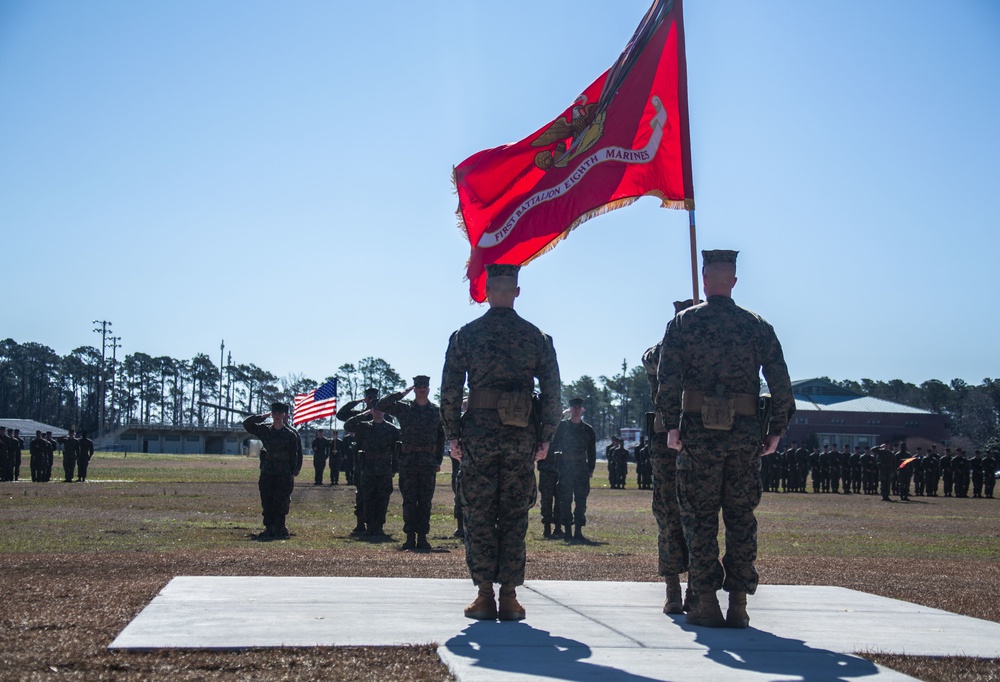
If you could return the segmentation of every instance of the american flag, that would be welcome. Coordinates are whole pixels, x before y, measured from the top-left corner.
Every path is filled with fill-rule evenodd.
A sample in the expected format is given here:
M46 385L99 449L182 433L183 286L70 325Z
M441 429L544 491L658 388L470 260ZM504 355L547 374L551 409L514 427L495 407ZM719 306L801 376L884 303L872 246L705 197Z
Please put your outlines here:
M311 392L296 395L294 401L293 425L296 425L334 415L337 409L337 380L333 379Z

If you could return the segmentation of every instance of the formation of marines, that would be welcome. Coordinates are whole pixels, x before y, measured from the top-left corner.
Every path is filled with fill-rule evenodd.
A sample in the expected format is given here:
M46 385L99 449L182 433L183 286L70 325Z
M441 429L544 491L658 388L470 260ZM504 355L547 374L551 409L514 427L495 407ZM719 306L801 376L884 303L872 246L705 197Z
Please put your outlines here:
M809 481L813 493L881 495L886 502L895 496L906 502L911 494L922 497L936 497L943 481L942 495L946 497L970 497L976 498L993 499L996 481L995 474L1000 463L995 453L976 450L970 458L962 448L946 448L942 455L935 444L925 451L922 445L911 453L904 442L884 443L874 447L825 445L821 452L818 448L808 449L793 441L787 448L778 451L763 460L760 474L763 490L770 492L805 492Z
M84 431L78 437L72 428L67 435L53 440L51 431L36 430L35 436L28 444L28 463L32 482L47 482L51 480L56 452L62 447L62 462L65 482L86 482L89 463L94 453L94 444ZM20 481L25 443L18 429L0 427L0 482Z

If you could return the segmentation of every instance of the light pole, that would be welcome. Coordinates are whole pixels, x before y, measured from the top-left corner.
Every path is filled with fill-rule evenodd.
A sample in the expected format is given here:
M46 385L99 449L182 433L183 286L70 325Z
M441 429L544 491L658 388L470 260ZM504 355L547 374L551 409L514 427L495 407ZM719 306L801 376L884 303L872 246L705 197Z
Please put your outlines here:
M113 405L116 383L116 353L117 349L123 346L119 343L122 337L116 336L111 336L109 339L112 352L111 374L112 382L111 392L112 396L112 403Z
M221 405L222 403L223 380L224 362L224 352L225 348L224 339L220 343L220 355L219 380L217 398L217 405ZM220 426L221 413L220 409L216 408L216 426Z
M103 433L105 426L105 398L106 388L105 365L107 338L112 322L105 320L92 320L93 324L101 326L93 329L94 333L100 333L102 337L102 352L101 375L100 387L101 393L101 398L98 429L99 433Z

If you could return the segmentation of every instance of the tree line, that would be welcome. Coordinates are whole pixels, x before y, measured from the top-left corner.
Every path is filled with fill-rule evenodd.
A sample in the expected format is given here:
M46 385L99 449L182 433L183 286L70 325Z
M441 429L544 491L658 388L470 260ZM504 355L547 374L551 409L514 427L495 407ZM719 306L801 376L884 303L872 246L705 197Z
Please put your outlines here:
M385 359L370 357L341 365L335 374L318 381L297 373L281 377L252 363L216 365L207 353L199 353L187 360L138 352L102 360L100 349L83 345L63 357L43 343L19 343L9 338L0 342L0 417L34 419L41 422L93 432L99 431L103 401L105 429L136 423L181 426L233 425L242 421L238 411L257 413L267 412L272 401L292 402L296 394L307 392L336 377L341 401L360 397L369 385L384 394L409 385ZM986 378L977 386L956 378L948 383L934 379L918 385L901 381L825 380L858 393L947 415L953 435L966 437L976 443L1000 445L1000 380ZM593 425L600 440L618 433L620 428L643 428L645 413L653 410L645 369L623 362L616 373L595 378L586 375L563 385L563 398L578 397L584 399L585 419Z

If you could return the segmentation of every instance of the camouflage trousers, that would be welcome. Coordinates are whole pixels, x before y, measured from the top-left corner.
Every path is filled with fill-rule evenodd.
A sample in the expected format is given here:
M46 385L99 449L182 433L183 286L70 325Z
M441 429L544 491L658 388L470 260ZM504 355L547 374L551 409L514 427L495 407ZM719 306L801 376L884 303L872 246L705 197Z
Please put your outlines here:
M754 594L758 584L758 574L755 567L757 548L757 523L754 513L762 494L760 479L759 435L748 429L737 430L734 426L733 432L709 431L699 427L696 432L681 435L686 448L677 455L677 492L682 524L689 551L689 583L696 593L714 592L721 589ZM720 564L719 557L718 530L721 509L725 530L725 554Z
M453 512L453 518L457 519L462 518L462 509L458 483L461 463L453 458L449 458L451 462L451 477L450 481L454 499Z
M555 470L539 469L538 486L540 505L541 519L543 524L562 523L558 516L559 504L558 484L559 476L558 471Z
M263 524L267 526L274 525L284 525L286 516L289 512L291 495L294 488L294 477L290 474L272 474L260 473L258 484L262 508Z
M428 533L430 529L431 508L436 482L436 466L405 466L400 469L398 485L402 498L402 508L404 524L403 530L407 533Z
M534 438L531 429L502 425L495 410L470 409L463 418L461 467L459 489L464 514L466 559L472 580L477 585L484 582L523 585L526 556L525 540L528 524L528 512L535 502L537 493L533 456Z
M559 464L557 491L558 489L558 508L557 521L567 527L572 524L581 527L586 525L586 518L587 500L590 490L590 471L586 459L570 459L564 452Z
M658 525L658 574L662 576L677 575L687 572L689 557L677 497L676 452L666 447L667 433L654 433L650 445L653 474L653 486L652 509Z
M77 460L77 456L68 456L64 454L63 457L63 468L65 477L65 481L69 482L73 480L74 473L76 469ZM12 466L13 462L11 460L10 465L10 477L6 480L12 480L13 474Z
M375 473L364 471L361 478L361 504L364 521L368 529L381 528L385 523L388 505L393 488L392 474Z

